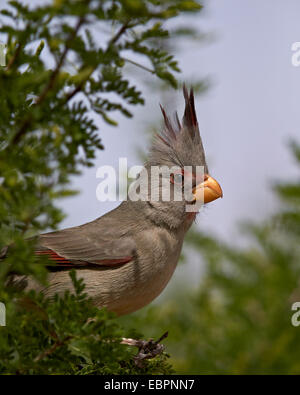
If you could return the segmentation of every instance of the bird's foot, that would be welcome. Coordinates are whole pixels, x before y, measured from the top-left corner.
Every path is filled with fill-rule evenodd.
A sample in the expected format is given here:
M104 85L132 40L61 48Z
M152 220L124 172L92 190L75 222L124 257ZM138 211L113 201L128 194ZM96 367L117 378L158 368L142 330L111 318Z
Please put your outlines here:
M138 347L138 353L134 357L134 361L136 365L140 368L144 368L144 360L153 358L160 354L165 350L165 346L159 343L168 336L168 332L165 332L158 340L154 341L153 339L149 339L148 341L144 340L139 340L124 338L121 343L132 346Z
M8 250L8 246L6 246L1 249L0 250L0 259L4 259L6 256Z

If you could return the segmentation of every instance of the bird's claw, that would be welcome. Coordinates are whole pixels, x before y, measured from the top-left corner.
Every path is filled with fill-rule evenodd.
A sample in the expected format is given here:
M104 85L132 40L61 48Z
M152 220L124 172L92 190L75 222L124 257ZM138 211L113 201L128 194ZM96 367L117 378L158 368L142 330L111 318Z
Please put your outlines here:
M134 356L134 361L136 365L140 368L144 368L144 364L143 361L147 359L151 359L162 353L166 347L162 344L159 343L168 336L168 332L165 332L159 339L155 341L152 339L146 340L124 339L123 338L122 344L125 344L138 347L138 352L136 356Z

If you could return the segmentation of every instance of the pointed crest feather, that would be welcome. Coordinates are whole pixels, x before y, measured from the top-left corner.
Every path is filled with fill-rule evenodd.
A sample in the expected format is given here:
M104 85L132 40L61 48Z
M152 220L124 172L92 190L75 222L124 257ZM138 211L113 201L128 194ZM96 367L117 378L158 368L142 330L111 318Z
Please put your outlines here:
M194 137L197 131L198 125L194 101L194 95L192 87L190 90L190 95L185 85L183 85L183 92L185 100L185 110L183 119L183 123L189 130L192 137Z
M169 137L175 139L176 141L176 134L174 130L173 126L168 116L167 116L165 111L161 104L160 103L160 108L162 112L164 118L165 126L165 133L167 138Z
M197 118L195 108L193 89L188 90L184 84L183 89L183 93L185 101L185 108L182 122L179 121L178 115L176 111L173 118L168 117L163 107L160 105L161 110L164 120L164 127L161 133L157 134L152 146L150 153L148 164L153 165L177 165L181 167L185 165L202 166L207 170L205 155L199 131Z

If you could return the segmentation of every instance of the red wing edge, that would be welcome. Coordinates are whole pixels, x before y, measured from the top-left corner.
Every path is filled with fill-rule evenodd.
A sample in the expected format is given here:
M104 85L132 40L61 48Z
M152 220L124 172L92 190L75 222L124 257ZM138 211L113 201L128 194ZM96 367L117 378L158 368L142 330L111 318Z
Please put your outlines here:
M47 256L51 260L59 264L59 267L70 268L82 267L89 266L97 266L114 267L122 265L129 262L134 258L131 256L127 256L120 258L104 259L96 260L92 262L81 260L76 261L76 263L58 254L52 250L48 249L49 250L38 250L34 253L39 256Z

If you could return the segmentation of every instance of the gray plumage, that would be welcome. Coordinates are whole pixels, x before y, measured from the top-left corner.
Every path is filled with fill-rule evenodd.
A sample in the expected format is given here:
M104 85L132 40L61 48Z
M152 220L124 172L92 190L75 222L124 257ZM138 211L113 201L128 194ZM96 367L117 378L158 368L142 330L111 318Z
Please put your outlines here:
M37 250L39 254L50 253L58 255L58 264L63 270L49 273L49 286L43 288L30 278L27 279L28 287L41 291L50 297L57 293L62 293L66 290L72 291L72 284L67 270L71 267L77 268L77 276L84 279L87 293L93 298L96 305L100 307L104 306L120 315L132 312L146 305L162 292L170 279L176 267L180 254L184 237L195 217L194 213L186 213L184 200L166 202L161 200L155 201L125 201L117 208L92 222L79 226L39 236L39 243ZM163 109L164 129L161 134L155 137L145 166L147 170L153 165L180 166L204 166L206 172L208 172L194 106L194 95L184 87L185 111L181 126L176 113L175 122L171 122ZM180 188L175 183L171 188ZM160 183L158 189L164 188Z

